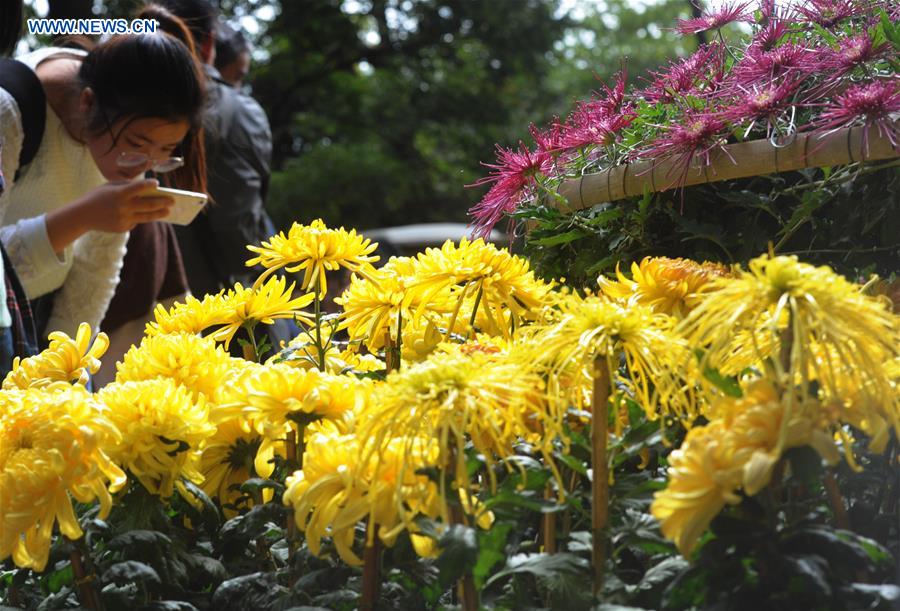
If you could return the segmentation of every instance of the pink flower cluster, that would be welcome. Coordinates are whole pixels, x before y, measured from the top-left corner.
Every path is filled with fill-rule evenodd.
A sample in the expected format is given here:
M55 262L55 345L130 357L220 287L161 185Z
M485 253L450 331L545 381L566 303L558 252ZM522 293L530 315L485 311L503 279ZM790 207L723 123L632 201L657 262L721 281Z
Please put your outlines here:
M723 36L659 71L651 72L644 88L626 92L624 71L585 101L578 102L566 120L556 119L544 130L531 125L534 150L521 143L517 151L501 148L488 176L470 186L492 184L483 199L469 211L479 233L486 235L503 216L510 213L542 191L549 193L562 180L584 170L586 162L600 168L640 160L668 163L670 183L663 188L681 187L689 170L709 165L712 152L735 140L812 130L823 133L849 126L862 126L865 147L872 128L900 150L900 77L895 73L898 48L874 36L875 27L884 13L894 23L900 21L900 0L799 0L787 5L771 0L761 0L753 7L749 1L729 2L696 18L680 20L674 29L684 35L719 29L733 22L750 22L754 32L741 49L727 46ZM640 114L650 104L653 117L667 117L661 126ZM802 124L794 119L803 113Z

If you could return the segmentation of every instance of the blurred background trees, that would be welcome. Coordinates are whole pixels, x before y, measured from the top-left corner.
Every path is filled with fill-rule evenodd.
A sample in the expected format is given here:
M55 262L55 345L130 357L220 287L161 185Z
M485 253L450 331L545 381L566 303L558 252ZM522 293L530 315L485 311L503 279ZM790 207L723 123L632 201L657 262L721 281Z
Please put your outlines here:
M327 223L361 228L429 221L466 221L466 211L484 192L464 187L486 173L480 162L493 160L495 143L514 147L530 123L544 124L555 115L566 115L573 103L625 65L633 80L674 57L690 51L685 42L667 30L678 16L688 16L693 10L688 0L629 1L623 0L219 0L224 18L247 34L256 45L248 89L269 113L274 139L273 173L268 205L278 225L322 216ZM56 17L131 16L141 0L32 0L33 13Z

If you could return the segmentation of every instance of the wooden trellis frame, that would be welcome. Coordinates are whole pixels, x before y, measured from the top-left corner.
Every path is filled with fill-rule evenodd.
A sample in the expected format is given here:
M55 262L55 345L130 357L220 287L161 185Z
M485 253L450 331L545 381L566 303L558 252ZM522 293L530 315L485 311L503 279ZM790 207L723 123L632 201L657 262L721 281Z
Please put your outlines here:
M888 138L874 126L868 126L866 146L863 142L864 127L844 128L826 133L800 133L790 142L782 146L775 146L767 140L758 140L728 145L710 152L710 165L700 165L695 158L685 177L684 186L744 178L809 168L845 165L853 162L882 160L900 157L900 151L892 146ZM566 212L573 212L599 203L615 201L642 194L647 187L652 193L679 187L677 177L681 170L673 160L654 161L648 160L618 166L596 173L564 181L557 191L563 197L548 203ZM892 124L896 134L900 139L900 119Z

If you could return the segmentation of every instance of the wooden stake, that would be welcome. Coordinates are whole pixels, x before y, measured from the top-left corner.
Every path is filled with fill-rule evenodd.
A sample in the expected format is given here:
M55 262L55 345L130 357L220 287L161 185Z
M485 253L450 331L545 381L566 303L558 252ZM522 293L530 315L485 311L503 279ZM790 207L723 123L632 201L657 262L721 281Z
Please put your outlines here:
M592 536L593 592L595 596L601 591L604 578L606 555L606 529L608 522L609 491L608 486L609 477L607 452L610 385L610 369L605 357L598 357L594 360L591 437L592 447Z
M840 490L836 479L832 470L828 469L825 474L824 480L824 484L828 499L834 514L835 524L838 528L846 530L850 529L850 522L843 497Z
M900 153L878 129L868 127L866 147L863 142L864 127L852 127L837 130L826 135L803 133L797 135L791 143L777 148L765 139L728 145L710 152L711 162L709 166L691 165L683 185L671 184L678 172L673 161L639 161L632 164L625 164L564 182L559 186L559 193L565 200L547 199L547 205L571 212L605 202L609 202L643 194L645 189L657 192L679 187L778 173L808 168L844 165L855 162L900 158ZM900 120L893 125L900 126Z
M478 611L480 608L479 593L475 586L474 578L471 571L467 571L457 584L457 595L463 611ZM449 518L451 524L466 524L462 508L462 498L459 505L451 505L449 508Z
M89 575L87 570L79 548L74 540L68 540L72 546L72 550L70 554L70 559L73 571L73 576L78 592L78 598L81 604L87 609L96 610L102 609L102 603L93 584L95 576L92 571Z
M543 516L543 522L542 526L543 534L543 542L544 552L548 554L555 554L557 551L557 534L556 513L545 513ZM551 488L548 484L545 489L545 493L544 498L549 500L553 498L553 493Z
M376 530L373 545L369 546L368 541L364 551L362 585L360 604L360 609L364 611L372 611L375 607L380 596L382 573L383 544L377 535L377 524L370 526ZM386 373L393 371L396 367L396 357L394 343L387 329L384 336Z
M360 606L361 611L373 611L380 596L383 545L376 532L373 545L365 547L363 559L364 560Z

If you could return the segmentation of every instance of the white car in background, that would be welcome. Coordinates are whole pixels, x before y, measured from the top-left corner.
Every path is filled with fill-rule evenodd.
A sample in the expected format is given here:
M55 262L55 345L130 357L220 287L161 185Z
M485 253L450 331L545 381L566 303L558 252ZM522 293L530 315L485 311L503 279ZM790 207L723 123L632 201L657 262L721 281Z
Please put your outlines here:
M464 237L473 238L473 227L463 223L424 223L371 229L359 231L363 236L379 243L381 248L389 255L411 256L430 247L440 247L447 239L457 242ZM502 244L507 238L501 231L493 230L487 241Z

